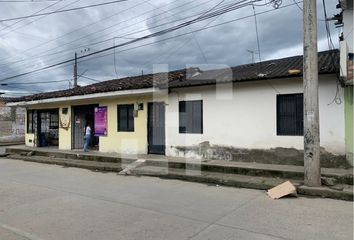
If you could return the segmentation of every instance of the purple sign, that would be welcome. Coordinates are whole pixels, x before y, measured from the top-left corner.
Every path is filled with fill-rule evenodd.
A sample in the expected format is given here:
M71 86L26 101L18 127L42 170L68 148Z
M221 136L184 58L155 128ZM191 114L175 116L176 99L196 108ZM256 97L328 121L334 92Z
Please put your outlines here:
M107 136L107 107L96 107L95 110L95 124L94 128L95 132L95 136Z

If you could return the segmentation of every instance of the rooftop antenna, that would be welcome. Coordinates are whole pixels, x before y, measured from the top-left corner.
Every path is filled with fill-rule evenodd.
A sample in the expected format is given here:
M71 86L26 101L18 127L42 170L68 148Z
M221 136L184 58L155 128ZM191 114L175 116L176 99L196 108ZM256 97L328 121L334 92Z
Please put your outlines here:
M256 5L252 4L254 14L255 24L256 36L258 52L259 64L259 73L263 72L262 71L262 62L261 64L262 60L261 55L260 43L258 29L257 15L256 13L255 6Z
M247 49L246 51L251 54L252 63L255 63L255 54L258 54L258 51L251 50Z

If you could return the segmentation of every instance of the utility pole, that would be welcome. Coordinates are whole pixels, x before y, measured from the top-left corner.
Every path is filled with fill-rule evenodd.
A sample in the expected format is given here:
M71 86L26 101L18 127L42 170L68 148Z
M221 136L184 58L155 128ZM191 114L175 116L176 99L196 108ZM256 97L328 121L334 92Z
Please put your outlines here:
M304 182L306 186L315 187L321 186L320 152L319 114L319 104L318 81L318 63L317 30L317 19L316 0L307 0L303 2L304 39L303 73L304 97L304 167L305 171L304 173L305 177Z
M77 78L78 80L78 75L77 71L78 73L77 60L77 54L75 51L75 56L74 71L74 77L73 75L74 79L74 87L75 89L78 85Z

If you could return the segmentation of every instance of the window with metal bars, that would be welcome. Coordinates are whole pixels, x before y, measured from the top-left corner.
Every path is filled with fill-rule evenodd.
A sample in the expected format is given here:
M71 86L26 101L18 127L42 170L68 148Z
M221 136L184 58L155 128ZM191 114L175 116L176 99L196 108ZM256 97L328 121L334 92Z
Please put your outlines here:
M118 105L117 109L118 119L118 132L134 132L134 104L130 104L128 105Z
M277 95L277 135L282 136L303 136L303 115L304 117L303 108L303 93L299 94L289 94Z
M201 100L196 100L194 101L180 101L179 104L179 133L187 133L202 134L203 132L203 101Z

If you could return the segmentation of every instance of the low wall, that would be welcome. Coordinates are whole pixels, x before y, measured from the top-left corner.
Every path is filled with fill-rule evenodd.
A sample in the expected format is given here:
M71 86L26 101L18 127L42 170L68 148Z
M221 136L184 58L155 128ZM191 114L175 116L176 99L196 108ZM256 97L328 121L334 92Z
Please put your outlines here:
M25 108L15 107L10 107L0 106L0 144L21 143L25 142L24 141L25 131L25 118L26 110Z

